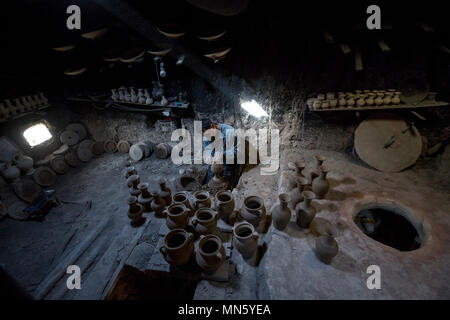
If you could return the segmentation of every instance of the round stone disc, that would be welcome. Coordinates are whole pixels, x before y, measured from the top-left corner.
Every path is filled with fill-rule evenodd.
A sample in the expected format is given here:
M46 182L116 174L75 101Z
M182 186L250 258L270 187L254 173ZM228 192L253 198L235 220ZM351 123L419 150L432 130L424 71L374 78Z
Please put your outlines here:
M86 139L88 140L83 140L79 145L77 150L77 154L79 159L84 162L87 162L91 160L93 156L93 154L91 150L91 146L93 142L92 140Z
M130 158L135 161L139 161L143 159L145 151L143 146L139 144L135 144L130 147L129 154Z
M115 153L117 150L117 145L115 141L111 140L106 140L104 143L104 151L108 153Z
M122 140L117 143L117 148L119 152L120 153L125 154L129 152L130 146L129 142L124 140Z
M75 144L78 143L79 139L79 138L78 134L74 131L70 130L66 130L62 132L60 136L60 140L62 143L67 145L70 146Z
M361 160L362 160L375 169L385 172L398 172L407 168L414 164L420 156L422 149L422 138L420 133L415 126L409 125L405 120L398 116L393 114L381 114L371 117L363 121L358 127L355 132L354 142L356 151Z
M17 201L12 204L12 205L8 207L8 214L12 219L19 220L27 220L29 217L29 212L22 211L27 207L27 204L21 201Z
M104 141L94 141L91 146L91 150L93 154L98 156L103 154L104 152Z
M78 158L76 151L72 150L68 152L64 155L65 160L69 166L74 167L76 167L80 165L81 163L79 159Z
M61 155L65 154L68 150L69 148L67 144L63 144L62 146L53 152L53 155Z
M56 156L51 159L50 164L52 168L56 173L60 174L64 174L70 169L63 156Z
M78 136L80 141L86 138L87 134L86 128L80 123L71 123L73 124L69 124L66 128L66 130L74 131Z
M36 169L33 175L33 179L34 179L36 183L43 187L49 187L55 184L57 179L57 177L54 171L53 171L49 168L45 166L43 166Z

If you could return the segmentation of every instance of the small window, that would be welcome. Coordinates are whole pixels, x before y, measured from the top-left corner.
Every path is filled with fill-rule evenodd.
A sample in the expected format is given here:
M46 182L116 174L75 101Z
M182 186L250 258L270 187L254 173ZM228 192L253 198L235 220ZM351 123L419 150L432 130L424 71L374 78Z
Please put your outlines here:
M24 131L23 135L26 140L31 147L37 146L38 145L51 139L52 135L49 130L47 126L42 122L35 124Z

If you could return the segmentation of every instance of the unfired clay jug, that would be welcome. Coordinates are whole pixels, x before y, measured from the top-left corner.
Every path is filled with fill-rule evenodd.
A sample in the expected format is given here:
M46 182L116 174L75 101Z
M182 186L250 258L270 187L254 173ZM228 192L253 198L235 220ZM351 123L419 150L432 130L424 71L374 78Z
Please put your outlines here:
M137 172L134 166L130 166L125 169L125 177L127 180L130 176L134 175L137 175Z
M194 200L193 202L194 210L197 210L204 207L209 208L211 207L211 199L208 191L198 191L194 193Z
M16 180L20 177L20 168L19 170L16 166L9 164L11 163L7 163L5 168L2 173L3 173L3 175L7 181L12 182Z
M128 215L128 216L131 220L131 224L133 227L137 227L141 225L145 222L145 218L142 215L144 211L144 207L137 202L137 198L134 196L130 196L127 202L129 206Z
M185 191L179 191L181 192L177 192L172 195L172 204L175 203L180 203L184 205L185 205L186 208L190 209L192 213L193 208L191 206L189 199L188 193Z
M243 221L245 222L240 222L235 224L233 228L233 243L236 248L241 254L245 259L251 258L257 252L259 235L255 230L255 228L249 222Z
M148 190L149 184L147 183L140 183L138 186L138 188L141 192L139 196L138 197L138 203L142 205L144 207L144 211L146 212L150 212L152 211L151 207L151 203L153 199L151 195Z
M193 241L194 237L192 233L189 233L182 229L175 229L166 234L164 241L164 245L159 249L164 258L168 263L173 265L180 266L186 264L189 260L194 250L194 243Z
M306 178L302 177L297 177L297 185L294 189L290 191L289 195L290 199L290 204L291 208L295 208L295 207L299 202L303 201L303 197L302 193L305 189L309 182Z
M320 260L325 263L330 263L332 260L337 254L339 250L338 244L337 243L333 236L329 235L323 235L325 236L321 236L316 239L315 250L316 255L319 259Z
M401 100L400 98L401 92L397 91L395 91L391 101L393 105L397 105L400 104Z
M138 188L139 182L140 184L140 179L138 175L131 175L127 180L127 184L130 189L130 195L138 197L139 196L141 192Z
M191 211L187 208L181 203L172 203L164 212L164 213L166 217L166 223L168 228L170 229L174 229L178 228L182 229L186 228L189 222L189 219L191 215Z
M355 95L351 94L350 93L347 97L347 107L352 108L355 106Z
M159 194L164 199L166 206L167 206L171 204L171 191L166 185L166 180L162 178L158 180L158 184L159 184L161 190Z
M235 207L235 203L233 195L230 191L221 191L217 192L215 197L216 203L216 209L218 213L220 218L224 221L228 223L230 222L229 220L230 216L233 212Z
M377 106L379 106L383 105L383 101L384 93L380 92L377 92L376 97L374 101Z
M329 183L327 179L327 175L328 171L324 166L320 166L320 175L313 180L312 185L312 190L316 196L317 199L324 199L325 195L328 193L329 189Z
M198 249L196 252L196 261L199 267L203 269L206 272L213 272L217 270L222 264L225 260L225 250L219 237L212 235L208 235L202 237L198 244Z
M266 210L263 199L257 196L250 196L245 198L242 206L240 211L242 218L250 223L256 228L258 228L261 222L265 220L266 214Z
M215 232L217 226L218 214L217 212L209 208L201 208L196 211L193 219L192 220L192 224L194 228L198 234L210 234Z
M279 195L279 203L274 206L271 211L272 217L272 221L275 228L279 230L284 230L290 221L291 217L291 210L288 208L288 204L290 200L289 194L283 193Z
M163 210L164 212L165 204L165 200L161 197L159 193L155 191L154 190L151 194L153 198L152 202L151 203L151 210L155 212L155 216L158 217L164 217Z
M294 170L296 172L289 177L289 178L291 186L296 186L297 184L297 178L299 177L303 177L303 170L305 169L306 165L304 162L300 161L296 161L292 162L289 162L288 165L289 168Z
M15 164L21 171L25 173L32 169L33 167L34 162L32 158L28 156L26 156L20 153L16 153L13 157L13 160Z
M326 159L326 158L320 155L315 155L314 158L315 158L315 162L314 167L311 172L310 181L311 182L318 176L320 175L320 168L323 164L323 163Z
M314 218L316 214L316 209L312 206L311 202L315 197L314 193L310 191L305 191L304 190L303 195L304 200L296 206L295 210L296 212L296 224L303 228L308 228L311 222Z

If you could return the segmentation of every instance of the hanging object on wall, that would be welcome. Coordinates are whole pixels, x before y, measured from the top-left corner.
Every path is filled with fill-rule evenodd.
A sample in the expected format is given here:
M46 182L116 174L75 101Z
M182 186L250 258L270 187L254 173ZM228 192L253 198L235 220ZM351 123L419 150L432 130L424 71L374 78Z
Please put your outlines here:
M372 167L383 172L399 172L415 164L422 151L422 136L413 123L409 122L394 114L377 114L363 121L357 128L355 132L354 144L357 155L365 162Z
M175 24L163 24L165 25L160 25L157 29L159 32L169 38L176 39L182 36L186 33L181 27Z
M86 39L95 40L100 38L106 34L108 30L107 28L104 28L100 29L85 33L81 34L81 38L82 37Z

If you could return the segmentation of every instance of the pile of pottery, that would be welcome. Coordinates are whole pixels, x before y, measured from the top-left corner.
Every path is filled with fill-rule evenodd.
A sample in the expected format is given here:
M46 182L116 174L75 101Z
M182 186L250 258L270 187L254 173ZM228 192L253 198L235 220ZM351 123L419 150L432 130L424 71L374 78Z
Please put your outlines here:
M307 100L307 104L310 110L345 108L381 107L386 106L395 106L400 104L401 100L400 98L401 92L394 89L390 89L386 90L357 90L354 92L342 92L334 93L330 92L325 94L321 93L314 98L310 98Z
M12 103L10 99L6 99L0 103L0 122L15 118L24 113L30 112L36 110L43 109L49 107L48 100L41 91L39 94L12 99L13 101Z
M310 228L313 221L316 215L316 210L312 203L313 199L324 199L329 190L329 183L327 179L328 170L323 164L326 159L319 155L315 155L316 162L314 168L308 172L305 170L306 165L302 162L298 162L290 163L290 167L296 171L290 176L290 180L295 182L295 187L288 193L279 194L279 201L271 208L272 222L274 227L279 230L284 230L288 225L291 220L292 213L296 216L295 220L297 225L302 228ZM338 252L338 246L331 231L328 234L322 235L316 239L316 254L319 259L328 264Z
M31 175L35 173L34 165L34 161L31 157L27 156L20 152L18 152L13 155L12 160L5 163L2 169L2 174L6 181L11 183L12 182L17 182L21 175Z
M111 97L112 101L130 103L145 105L153 105L158 104L161 106L166 106L169 104L169 100L163 95L163 90L159 87L155 87L150 94L148 89L143 89L139 88L135 90L134 86L129 88L121 87L117 89L111 89L112 94Z

